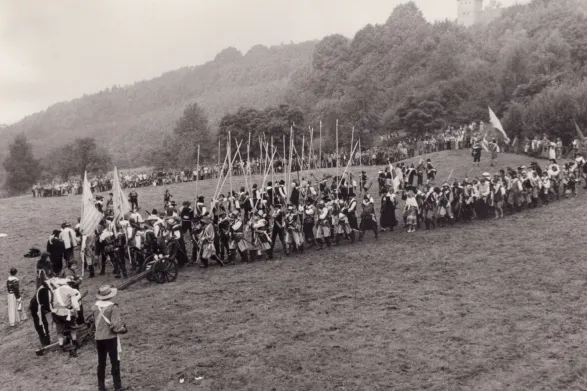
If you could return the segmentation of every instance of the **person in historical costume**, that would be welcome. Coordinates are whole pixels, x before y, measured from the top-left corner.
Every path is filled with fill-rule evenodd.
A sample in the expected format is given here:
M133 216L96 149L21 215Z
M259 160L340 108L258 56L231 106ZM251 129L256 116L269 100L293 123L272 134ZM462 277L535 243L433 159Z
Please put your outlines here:
M51 264L50 258L50 254L44 251L39 258L36 265L36 287L37 289L42 286L45 281L54 276Z
M200 257L202 264L203 269L209 267L209 259L215 260L220 266L224 266L224 263L218 258L214 244L215 236L216 235L215 231L214 226L209 216L202 217L201 222L203 224L203 228L199 238L200 246Z
M362 241L366 230L373 230L376 239L378 239L378 228L376 219L375 215L374 202L373 198L367 193L366 193L363 200L362 205L363 210L362 211L359 237L359 241Z
M16 277L17 273L17 268L10 268L10 275L7 280L7 288L8 300L7 302L9 327L14 327L19 324L26 319L21 319L22 307L22 300L20 288L20 280Z
M245 225L241 219L239 213L234 210L231 214L230 229L229 252L229 262L234 262L236 257L236 252L238 252L241 257L242 262L248 262L248 254L249 246L244 237L244 229Z
M78 245L75 231L71 228L71 224L68 222L64 222L61 227L62 228L60 234L59 238L63 241L65 250L64 253L64 259L66 264L73 260L73 256L74 248Z
M475 164L479 166L481 159L481 154L482 148L480 139L476 139L473 144L472 149L473 164Z
M540 180L542 185L541 187L540 194L539 196L544 206L549 204L549 198L552 191L551 187L552 185L551 180L549 177L548 172L544 171L541 179Z
M181 209L179 214L180 214L181 219L182 223L182 232L184 235L190 231L191 229L192 221L194 218L194 211L192 207L191 206L191 202L189 201L184 201Z
M284 220L285 216L280 200L275 202L271 217L273 222L271 238L271 251L273 252L277 237L281 241L284 252L287 254L287 246L285 242L285 224Z
M129 200L131 209L137 209L139 208L138 199L138 193L133 189L129 194Z
M317 207L318 211L317 212L316 235L316 240L319 246L319 249L323 249L324 241L328 247L330 247L331 227L330 211L322 200L318 202Z
M218 227L219 245L220 258L223 262L225 259L225 254L228 259L230 251L229 247L230 229L231 222L229 217L227 213L223 211L220 214L217 227Z
M205 205L205 197L200 195L197 200L194 211L194 218L197 222L202 217L208 215L209 213Z
M380 225L383 230L388 230L393 231L394 227L397 225L397 221L395 213L397 202L395 193L391 192L390 188L388 186L388 191L384 194L381 200L381 208Z
M340 237L342 236L346 238L350 239L351 243L355 243L355 230L352 229L349 222L348 213L348 208L346 203L342 203L340 211L338 213L338 223L336 227L336 238L337 242L340 241Z
M50 259L53 271L55 274L59 274L63 267L63 260L65 252L65 247L64 243L60 238L60 230L54 230L52 234L49 238L47 244L46 250L50 255Z
M176 240L177 246L178 247L172 248L173 254L176 258L178 262L178 267L184 267L189 261L187 255L187 251L184 237L182 233L182 224L181 219L177 216L169 218L166 219L167 230L170 238Z
M437 215L439 224L443 225L448 219L448 223L452 226L455 219L452 206L453 206L453 198L454 194L448 182L444 182L440 191L438 195L438 210Z
M290 203L287 207L287 211L285 215L285 232L286 254L290 254L288 253L292 250L296 250L302 255L304 251L303 243L303 239L301 233L301 228L300 217L296 210L296 206Z
M436 217L438 205L438 201L440 190L441 189L433 188L428 185L425 189L425 194L423 206L423 215L426 231L436 227Z
M97 300L92 308L95 321L95 336L98 359L97 375L98 379L98 391L106 391L105 382L106 360L109 356L111 365L111 371L115 391L123 391L120 370L120 353L122 352L120 339L120 335L128 333L126 326L122 321L118 304L111 301L117 294L117 289L107 285L100 287L96 296Z
M315 244L314 228L315 222L316 209L311 198L306 199L306 205L302 208L303 212L303 231L306 243L311 245Z
M172 196L169 190L170 189L166 189L164 193L163 200L163 204L164 208L168 206L168 205L171 201Z
M114 249L116 253L112 260L114 267L113 273L115 278L126 278L128 277L126 265L127 252L126 250L127 240L125 231L128 221L124 220L119 220L117 224L118 228L114 236Z
M428 158L426 162L426 166L427 178L431 182L435 180L436 175L437 171L433 166L430 158Z
M37 289L35 294L31 299L29 306L34 326L43 347L51 344L49 323L46 317L52 314L53 295L51 287L49 283L49 279L47 279Z
M251 223L251 228L254 234L254 248L256 252L251 252L251 260L261 255L264 250L269 260L273 259L272 246L271 238L269 236L267 232L268 228L268 222L266 218L266 214L263 210L259 210L255 215Z
M52 285L53 296L52 307L53 319L56 326L56 330L58 337L58 344L62 350L66 350L64 343L65 332L69 329L73 348L71 354L75 356L75 350L79 347L75 325L77 316L80 309L81 293L70 286L70 280L62 278L53 278L47 282Z
M409 233L416 231L417 221L417 216L419 212L419 206L417 202L413 192L408 190L406 201L404 206L406 218L406 224Z
M495 214L495 219L503 218L503 207L505 199L506 193L506 189L503 184L502 180L499 176L495 176L493 183L492 192L493 203Z

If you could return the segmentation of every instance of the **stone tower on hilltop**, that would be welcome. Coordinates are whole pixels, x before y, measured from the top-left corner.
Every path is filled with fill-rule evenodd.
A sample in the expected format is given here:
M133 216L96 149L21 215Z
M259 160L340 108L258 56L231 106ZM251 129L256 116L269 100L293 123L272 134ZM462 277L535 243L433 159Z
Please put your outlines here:
M481 21L483 10L483 0L457 0L458 15L457 22L462 25L466 26L470 26L477 23Z

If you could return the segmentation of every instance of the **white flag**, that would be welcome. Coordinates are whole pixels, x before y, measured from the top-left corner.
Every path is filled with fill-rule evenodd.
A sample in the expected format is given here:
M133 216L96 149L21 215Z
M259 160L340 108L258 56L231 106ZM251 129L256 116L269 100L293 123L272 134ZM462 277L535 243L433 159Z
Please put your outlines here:
M127 213L131 210L129 202L127 198L123 192L120 183L120 178L116 167L115 166L113 176L113 186L112 190L113 194L114 220L117 221L123 217Z
M82 235L91 236L103 217L102 215L95 206L94 198L92 194L90 185L87 179L87 173L84 174L84 179L82 197L82 207L80 225L80 230Z
M511 141L505 132L499 120L495 114L489 106L489 111L490 121L494 128L500 130L504 137L506 141L507 142Z

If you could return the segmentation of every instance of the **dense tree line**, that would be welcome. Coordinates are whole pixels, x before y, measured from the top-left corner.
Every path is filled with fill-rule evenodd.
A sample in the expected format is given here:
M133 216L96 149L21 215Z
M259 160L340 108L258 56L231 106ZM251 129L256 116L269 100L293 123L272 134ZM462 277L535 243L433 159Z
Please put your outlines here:
M450 22L428 23L413 2L398 6L383 25L367 25L350 40L338 34L326 37L316 45L312 63L299 71L292 77L287 96L287 103L302 109L309 123L325 122L332 138L335 118L368 134L384 134L399 130L414 134L441 129L450 124L462 124L481 120L488 121L488 105L503 119L504 125L513 135L530 136L544 132L559 136L567 143L574 134L573 117L582 128L587 127L587 85L584 79L587 73L587 2L580 0L535 0L528 5L518 5L504 9L501 17L488 24L466 28Z

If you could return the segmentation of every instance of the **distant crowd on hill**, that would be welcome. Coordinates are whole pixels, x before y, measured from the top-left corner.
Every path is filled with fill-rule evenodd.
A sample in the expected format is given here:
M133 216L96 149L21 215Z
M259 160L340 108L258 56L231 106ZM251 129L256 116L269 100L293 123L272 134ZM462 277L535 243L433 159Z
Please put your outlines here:
M362 151L356 151L350 165L362 165L371 166L392 163L416 156L447 150L473 149L475 142L487 138L487 125L482 122L456 127L451 126L437 134L427 135L420 137L381 137L381 146L371 147ZM197 177L201 180L218 178L221 171L228 172L229 168L227 162L221 167L218 163L214 165L203 165L198 168L178 170L157 170L150 172L129 172L120 174L121 188L136 188L167 185L195 181ZM534 158L559 159L579 150L581 142L577 137L570 145L565 146L560 138L550 138L544 133L542 137L536 136L519 141L517 137L507 144L503 138L492 140L497 147L497 152L522 153ZM314 152L303 158L298 154L294 153L292 161L292 172L311 169L336 167L337 163L344 168L349 162L351 152L348 148L341 148L338 154L334 151L320 154ZM33 197L48 197L78 195L82 193L81 180L76 179L67 181L55 181L35 184L32 189ZM234 162L232 176L239 176L246 172L253 175L264 174L266 161L256 157L248 161ZM94 177L90 180L93 192L98 193L110 191L112 187L112 174ZM288 157L276 156L273 165L276 173L282 173L288 164ZM488 139L484 146L489 153L490 144Z

